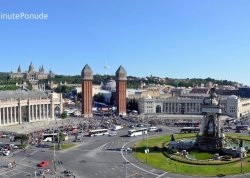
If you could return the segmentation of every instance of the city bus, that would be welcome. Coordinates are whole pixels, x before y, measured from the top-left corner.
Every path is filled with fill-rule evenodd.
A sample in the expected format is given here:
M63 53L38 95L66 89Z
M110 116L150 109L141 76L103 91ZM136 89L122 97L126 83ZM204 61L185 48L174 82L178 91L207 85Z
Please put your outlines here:
M181 127L180 133L196 133L200 132L200 128L198 127L183 127L182 129Z
M147 128L140 128L138 129L133 129L128 131L128 136L131 137L136 136L143 135L147 134Z
M42 135L42 139L44 142L48 142L57 141L53 139L57 138L58 134L59 133L45 133L43 134ZM65 137L64 136L64 141L67 140L68 140L68 134L67 133L63 133Z
M108 133L108 129L96 129L94 130L89 130L89 132L88 136L92 137L93 136L106 135L110 134Z

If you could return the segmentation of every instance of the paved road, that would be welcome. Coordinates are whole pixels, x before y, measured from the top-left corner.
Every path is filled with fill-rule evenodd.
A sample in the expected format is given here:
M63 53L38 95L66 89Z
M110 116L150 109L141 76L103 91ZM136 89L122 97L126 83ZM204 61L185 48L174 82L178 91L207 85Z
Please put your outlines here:
M64 176L60 172L67 168L73 172L77 178L122 178L127 177L154 178L183 178L190 177L176 174L172 174L159 170L154 169L140 162L130 155L132 154L121 151L121 148L126 148L131 146L135 140L144 138L142 136L133 138L125 137L127 130L120 130L117 136L109 137L110 136L84 137L84 142L75 147L65 151L59 151L55 152L52 150L37 148L32 146L24 152L22 150L15 154L8 157L2 157L1 163L7 163L5 162L16 160L17 164L16 168L8 170L7 168L2 168L0 174L0 178L19 178L36 177L35 172L37 169L36 164L43 160L50 160L50 169L53 170L51 174L45 174L46 178L58 176L56 177ZM169 133L178 132L178 128L170 128L168 129L164 128L164 131ZM51 161L55 159L56 161L56 172L54 172L54 165ZM244 176L227 176L228 178L233 177L246 177ZM59 160L64 164L57 164ZM151 135L160 133L151 132ZM126 166L126 159L128 160L128 164Z

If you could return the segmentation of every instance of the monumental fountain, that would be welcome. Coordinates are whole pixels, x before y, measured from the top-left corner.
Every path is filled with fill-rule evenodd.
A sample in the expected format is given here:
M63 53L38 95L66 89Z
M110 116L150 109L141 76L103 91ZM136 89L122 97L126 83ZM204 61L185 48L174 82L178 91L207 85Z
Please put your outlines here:
M203 103L202 107L203 119L202 123L201 134L197 136L195 144L195 149L199 149L198 150L211 152L216 151L220 151L224 147L226 143L225 140L225 136L222 131L221 127L221 123L220 116L222 112L222 109L216 93L215 94L215 89L213 86L210 91L210 95L209 97L205 97Z
M203 152L215 153L225 155L230 155L233 157L246 157L246 151L243 146L243 142L237 146L231 146L229 145L221 127L221 120L222 108L220 104L220 100L215 92L215 87L211 88L209 93L209 97L205 97L203 102L202 107L203 118L201 126L201 130L199 134L197 134L196 139L192 141L188 140L189 141L181 140L174 140L172 135L171 141L168 146L169 149L176 149L180 151L187 150L195 150Z

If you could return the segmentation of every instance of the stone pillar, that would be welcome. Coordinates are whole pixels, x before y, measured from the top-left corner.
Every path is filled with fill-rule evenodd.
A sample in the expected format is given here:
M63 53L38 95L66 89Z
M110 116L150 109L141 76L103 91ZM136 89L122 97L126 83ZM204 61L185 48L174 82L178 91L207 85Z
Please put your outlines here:
M0 122L2 126L4 122L2 120L2 108L0 108Z
M39 106L39 120L41 120L41 103Z
M45 111L44 104L41 105L42 109L41 107L42 111L42 117L44 121L45 118Z
M6 107L6 116L7 124L9 124L9 113L8 108L10 107Z
M10 123L13 123L13 118L12 111L12 107L10 107Z
M62 114L63 110L63 97L61 92L60 97L60 114Z
M49 115L49 110L48 109L49 105L47 103L46 105L46 116L47 120L49 116L48 113Z
M17 107L15 105L14 110L14 115L15 123L17 123L16 111Z
M37 105L34 105L35 109L35 118L37 121L37 114L38 116L37 111Z
M51 108L50 106L51 112L51 119L54 119L54 105L53 98L52 96L51 103Z
M22 121L22 114L21 105L21 101L19 97L18 109L19 123L20 124L24 123Z
M29 122L33 121L32 120L31 115L31 106L32 105L28 104L28 114Z
M6 121L5 120L6 116L5 118L5 107L2 108L3 116L3 125L5 125Z

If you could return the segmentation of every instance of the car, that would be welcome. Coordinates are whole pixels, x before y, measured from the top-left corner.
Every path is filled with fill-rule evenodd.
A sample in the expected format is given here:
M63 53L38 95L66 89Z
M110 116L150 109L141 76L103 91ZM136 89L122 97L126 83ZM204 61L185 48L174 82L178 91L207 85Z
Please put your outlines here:
M37 164L38 167L45 167L49 165L49 161L47 160L45 160Z
M15 145L11 148L15 149L19 149L20 147L16 145Z
M6 156L10 155L10 151L9 150L5 150L1 152L3 153L2 154Z
M69 170L65 169L67 170L64 170L63 172L65 176L70 176L74 174Z
M117 132L113 131L114 132L109 132L108 136L109 134L109 136L113 136L117 135Z
M164 130L161 128L159 128L155 131L158 132L162 132Z

